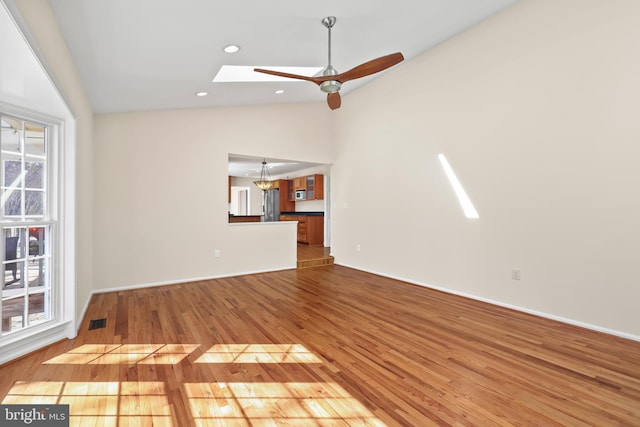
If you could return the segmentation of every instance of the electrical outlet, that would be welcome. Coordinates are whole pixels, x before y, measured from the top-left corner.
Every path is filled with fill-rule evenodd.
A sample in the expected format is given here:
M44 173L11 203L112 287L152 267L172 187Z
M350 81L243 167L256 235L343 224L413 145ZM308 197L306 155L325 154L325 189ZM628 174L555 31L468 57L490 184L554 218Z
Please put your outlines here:
M361 248L360 244L357 244L356 247L356 251L359 252L360 252Z
M216 249L214 252L214 257L216 257L217 258L221 256L220 251L221 250Z
M513 269L512 272L512 280L520 280L521 278L521 273L519 269Z

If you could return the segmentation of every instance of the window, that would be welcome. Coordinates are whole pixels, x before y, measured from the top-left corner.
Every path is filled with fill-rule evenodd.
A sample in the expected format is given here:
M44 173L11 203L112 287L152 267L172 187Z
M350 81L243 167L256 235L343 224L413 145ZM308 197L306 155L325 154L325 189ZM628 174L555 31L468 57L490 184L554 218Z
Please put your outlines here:
M1 334L5 335L55 319L52 302L55 295L51 264L51 237L55 228L50 202L53 191L49 174L51 159L49 136L50 126L7 116L0 116L2 128L0 135L0 226L3 234L0 243L2 262L0 271L2 275L2 302L0 306Z

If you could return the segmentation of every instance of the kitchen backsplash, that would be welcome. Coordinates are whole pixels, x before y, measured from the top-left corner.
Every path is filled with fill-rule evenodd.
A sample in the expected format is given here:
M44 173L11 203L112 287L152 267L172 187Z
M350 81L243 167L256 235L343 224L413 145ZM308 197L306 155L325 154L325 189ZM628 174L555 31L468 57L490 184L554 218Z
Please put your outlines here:
M299 201L295 202L295 208L296 212L325 212L324 200L310 200L308 201Z

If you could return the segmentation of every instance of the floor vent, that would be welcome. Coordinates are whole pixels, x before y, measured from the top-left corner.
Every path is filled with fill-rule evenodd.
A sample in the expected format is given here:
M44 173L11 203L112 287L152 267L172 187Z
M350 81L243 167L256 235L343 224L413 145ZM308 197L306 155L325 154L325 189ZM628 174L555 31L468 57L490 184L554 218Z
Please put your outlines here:
M89 329L90 330L102 328L106 327L106 325L107 319L105 318L101 319L98 319L90 320Z

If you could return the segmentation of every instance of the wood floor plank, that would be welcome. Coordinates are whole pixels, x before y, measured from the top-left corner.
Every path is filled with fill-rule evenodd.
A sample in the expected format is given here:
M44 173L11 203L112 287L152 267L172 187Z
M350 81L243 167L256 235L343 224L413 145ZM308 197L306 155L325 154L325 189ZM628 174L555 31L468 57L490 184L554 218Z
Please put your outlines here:
M342 425L579 426L640 425L640 343L595 332L339 266L261 274L94 295L77 339L62 342L0 367L0 400L4 403L70 403L72 425L160 425L175 426L228 425ZM88 331L89 319L107 318L107 327Z

